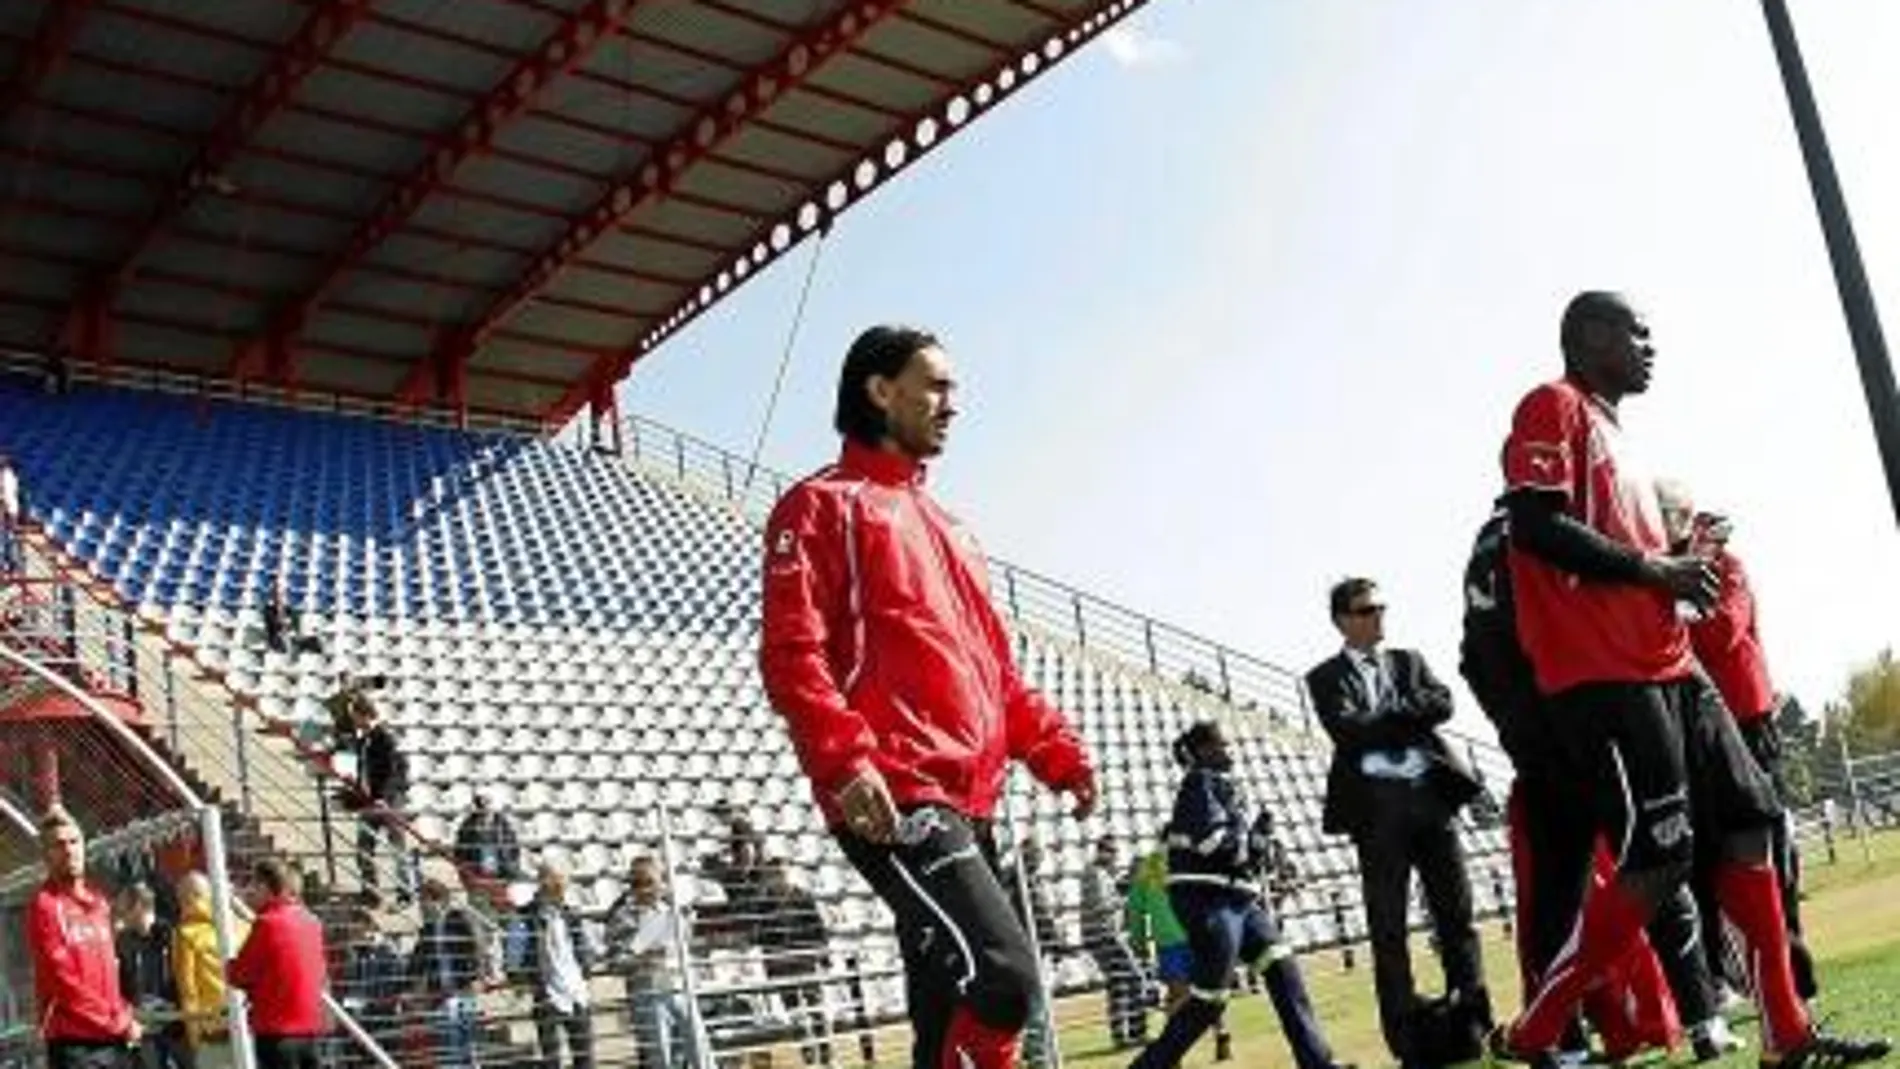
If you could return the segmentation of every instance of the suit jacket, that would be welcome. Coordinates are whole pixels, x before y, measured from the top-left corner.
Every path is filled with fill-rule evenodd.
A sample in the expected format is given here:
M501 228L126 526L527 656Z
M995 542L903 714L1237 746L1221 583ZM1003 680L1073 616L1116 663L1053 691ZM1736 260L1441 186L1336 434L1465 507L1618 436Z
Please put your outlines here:
M1361 769L1362 758L1370 753L1419 747L1429 761L1424 783L1453 811L1469 802L1480 790L1479 782L1434 729L1451 718L1452 692L1432 674L1421 655L1414 650L1384 649L1386 689L1376 710L1358 668L1343 651L1314 667L1305 679L1317 713L1334 746L1322 819L1324 832L1359 836L1370 829L1372 817L1371 780Z

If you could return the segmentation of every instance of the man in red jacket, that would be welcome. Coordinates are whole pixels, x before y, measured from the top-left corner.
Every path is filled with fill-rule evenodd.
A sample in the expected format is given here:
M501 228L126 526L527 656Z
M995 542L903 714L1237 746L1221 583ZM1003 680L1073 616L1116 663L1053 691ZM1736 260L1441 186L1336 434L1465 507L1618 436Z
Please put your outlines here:
M38 1015L51 1069L113 1069L130 1063L142 1031L121 991L110 902L84 879L85 847L80 827L62 808L47 812L40 828L46 879L27 907L27 939L34 968Z
M1072 795L1078 820L1095 807L1096 782L1081 742L1060 713L1022 681L1012 656L1008 634L989 600L985 559L972 536L923 490L924 462L940 454L955 413L953 365L934 336L913 329L879 326L860 334L843 362L834 424L844 439L842 458L785 493L766 530L761 668L767 693L786 725L824 816L848 858L894 912L905 963L916 1069L1012 1067L1039 980L1028 938L999 879L990 824L1011 759L1022 761L1043 784Z
M250 1000L249 1019L254 1033L258 1069L319 1069L318 1044L328 1025L322 997L327 985L326 955L321 924L294 898L291 873L282 861L268 857L256 863L252 873L255 920L246 941L228 968L229 983L243 990Z
M1772 684L1759 631L1757 606L1747 572L1728 544L1733 527L1726 517L1697 510L1689 488L1671 479L1658 482L1658 493L1668 533L1679 551L1703 556L1713 566L1720 586L1714 603L1688 623L1693 652L1736 722L1744 743L1781 798L1786 796L1781 744L1775 714L1782 703ZM1806 947L1799 915L1798 858L1785 818L1771 829L1771 855L1779 877L1797 994L1811 1000L1819 993L1811 952ZM1699 888L1705 916L1714 916L1706 888ZM1714 955L1720 953L1720 942L1705 931L1705 944Z

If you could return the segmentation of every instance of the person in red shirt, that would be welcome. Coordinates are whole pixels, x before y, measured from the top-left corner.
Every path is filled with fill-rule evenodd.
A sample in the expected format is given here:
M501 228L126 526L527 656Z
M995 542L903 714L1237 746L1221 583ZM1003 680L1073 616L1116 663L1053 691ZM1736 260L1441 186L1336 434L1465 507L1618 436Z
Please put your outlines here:
M257 862L252 871L251 895L255 918L248 937L227 970L230 984L246 992L259 1069L319 1069L318 1043L329 1028L322 997L327 987L326 953L321 925L295 898L290 870L282 861L267 857Z
M1714 604L1688 622L1691 644L1696 657L1736 721L1745 744L1781 799L1786 797L1781 744L1775 715L1783 702L1773 687L1759 630L1757 603L1744 566L1729 546L1732 525L1726 517L1698 510L1686 485L1666 479L1657 485L1666 527L1676 551L1701 555L1715 568L1720 588ZM1786 818L1772 828L1771 855L1777 871L1790 938L1790 952L1797 993L1804 999L1814 999L1819 989L1812 958L1803 936L1799 913L1799 860ZM1697 891L1706 912L1712 914L1712 891L1703 879ZM1720 941L1709 938L1705 945L1719 973Z
M1063 716L1020 678L1005 628L991 603L985 557L968 531L924 491L924 463L940 454L956 412L951 360L934 336L913 329L879 326L859 335L843 361L834 424L845 440L840 460L796 485L777 503L766 529L760 662L765 690L782 717L823 814L846 855L897 916L918 1069L1011 1067L1039 982L1029 939L999 878L990 820L1003 791L1008 761L1019 760L1045 785L1072 795L1078 820L1089 815L1096 800L1095 778L1083 746Z
M1546 702L1545 727L1559 737L1574 775L1593 786L1595 817L1615 849L1615 878L1590 894L1570 939L1545 969L1520 1016L1491 1037L1495 1055L1548 1061L1580 1001L1635 944L1660 903L1687 881L1698 835L1709 841L1721 909L1742 933L1763 1014L1763 1062L1792 1069L1846 1066L1885 1057L1889 1043L1830 1035L1814 1027L1794 989L1779 891L1769 857L1769 829L1782 817L1772 787L1751 758L1714 691L1697 673L1679 603L1705 609L1717 598L1717 575L1701 557L1671 553L1654 484L1643 471L1619 422L1619 402L1648 389L1655 353L1646 319L1620 294L1590 290L1575 297L1565 310L1560 331L1566 376L1532 390L1518 405L1503 455L1510 534L1509 563L1520 640Z
M41 820L40 831L46 879L26 908L26 935L34 972L40 1029L51 1069L112 1069L131 1064L142 1035L131 1006L121 993L111 905L106 896L85 880L85 843L77 823L64 809L54 808Z

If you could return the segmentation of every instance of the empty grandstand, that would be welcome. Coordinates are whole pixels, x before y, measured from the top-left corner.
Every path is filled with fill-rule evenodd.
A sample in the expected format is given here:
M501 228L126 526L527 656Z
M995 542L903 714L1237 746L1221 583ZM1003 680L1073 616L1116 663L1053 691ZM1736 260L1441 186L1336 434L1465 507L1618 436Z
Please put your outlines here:
M126 646L119 690L184 769L221 785L239 813L333 889L358 889L349 817L325 806L332 778L355 770L328 756L329 699L346 677L388 677L377 698L410 760L406 814L434 872L450 877L447 846L480 792L517 827L528 870L549 862L572 874L582 911L597 922L620 895L633 856L661 857L682 907L714 913L732 892L698 861L725 851L732 811L816 894L831 936L821 972L829 998L872 1025L902 1011L889 920L824 834L754 669L758 615L756 503L770 499L774 476L749 477L736 459L646 423L631 424L626 459L564 444L100 387L48 401L15 384L0 390L0 418L46 538L44 555L107 584L81 597L106 619L120 611L163 628ZM1167 743L1195 717L1218 715L1243 727L1245 772L1274 809L1304 879L1285 906L1292 934L1307 949L1352 941L1361 931L1349 850L1316 832L1326 752L1304 728L1298 687L1286 677L1210 644L1197 645L1003 564L998 599L1013 614L1026 675L1075 716L1101 764L1105 806L1090 829L1065 819L1050 798L1022 790L1011 803L1010 840L1038 839L1045 858L1039 882L1057 913L1050 986L1075 991L1098 980L1079 946L1080 881L1098 833L1113 837L1128 858L1152 848L1176 781ZM691 942L700 998L730 1007L741 992L771 991L754 947L717 938ZM265 645L262 609L281 580L306 645L283 651ZM1481 905L1500 908L1503 883L1493 835L1474 831ZM532 893L525 880L507 889L511 903L472 880L471 902L493 920ZM204 672L182 732L158 700ZM207 750L197 723L221 724L224 743ZM415 927L406 912L385 921L396 932ZM743 1042L744 1033L715 1031L715 1042ZM731 1009L768 1021L780 1012Z

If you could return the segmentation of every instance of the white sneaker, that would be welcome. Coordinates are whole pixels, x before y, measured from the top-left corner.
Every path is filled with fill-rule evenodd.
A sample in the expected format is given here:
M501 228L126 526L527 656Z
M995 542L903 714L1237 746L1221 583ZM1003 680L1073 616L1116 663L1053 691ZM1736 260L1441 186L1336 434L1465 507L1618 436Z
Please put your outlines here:
M1716 996L1717 1013L1724 1018L1742 1019L1750 1015L1754 1009L1753 1002L1726 982L1718 982Z
M1727 1054L1743 1049L1747 1044L1732 1031L1726 1018L1717 1016L1691 1027L1689 1031L1695 1059L1698 1063L1713 1061Z

